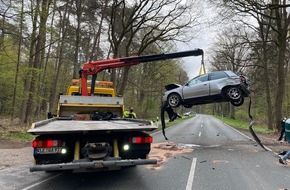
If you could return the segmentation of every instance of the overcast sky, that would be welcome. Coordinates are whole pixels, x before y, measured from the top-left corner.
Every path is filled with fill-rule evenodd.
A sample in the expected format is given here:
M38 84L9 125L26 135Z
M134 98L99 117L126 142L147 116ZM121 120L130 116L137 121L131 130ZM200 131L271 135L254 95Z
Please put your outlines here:
M178 51L184 51L196 49L196 48L203 49L204 53L204 60L206 69L208 69L209 68L207 59L209 55L209 50L211 47L214 41L216 32L215 31L219 30L212 24L211 24L215 17L216 19L215 8L208 6L202 6L207 8L205 10L204 8L203 22L199 29L198 28L199 33L198 33L196 38L192 40L187 44L185 44L177 43L177 47ZM201 66L201 56L196 56L198 57L187 57L182 59L184 63L184 68L188 74L188 76L190 79L194 77L199 75L199 71ZM203 3L207 3L204 0ZM196 30L198 29L193 29Z

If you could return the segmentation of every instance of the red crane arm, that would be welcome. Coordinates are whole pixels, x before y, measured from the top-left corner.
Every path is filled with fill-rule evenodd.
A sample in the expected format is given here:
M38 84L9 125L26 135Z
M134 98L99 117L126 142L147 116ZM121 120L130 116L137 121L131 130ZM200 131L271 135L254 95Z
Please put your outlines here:
M108 69L122 67L136 65L140 63L146 62L150 62L162 60L171 59L190 56L197 56L202 55L203 57L203 50L199 49L195 49L195 50L180 52L164 54L147 55L143 56L137 56L121 58L105 60L94 61L85 63L82 70L80 70L81 84L81 95L84 96L88 96L89 94L87 88L87 76L90 75L95 75L99 72L103 70ZM94 89L94 81L92 81L92 84L91 89Z

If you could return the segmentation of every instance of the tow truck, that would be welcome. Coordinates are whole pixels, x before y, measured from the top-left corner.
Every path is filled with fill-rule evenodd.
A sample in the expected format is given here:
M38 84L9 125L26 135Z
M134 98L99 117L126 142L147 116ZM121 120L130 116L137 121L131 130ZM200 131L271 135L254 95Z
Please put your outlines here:
M203 56L203 50L198 49L188 51L165 54L160 54L130 57L116 59L102 60L85 63L83 67L80 71L80 80L73 80L71 85L67 88L67 94L59 96L57 112L56 116L40 121L33 123L28 132L36 136L32 144L33 147L34 165L30 167L30 172L39 171L62 171L69 170L75 172L84 172L110 170L117 170L127 166L154 164L158 163L156 159L149 159L149 154L153 140L149 133L157 129L152 121L139 119L129 119L123 117L124 109L124 101L122 97L117 97L111 82L103 81L97 81L97 73L103 70L134 65L141 63L192 56ZM90 80L87 77L91 75Z

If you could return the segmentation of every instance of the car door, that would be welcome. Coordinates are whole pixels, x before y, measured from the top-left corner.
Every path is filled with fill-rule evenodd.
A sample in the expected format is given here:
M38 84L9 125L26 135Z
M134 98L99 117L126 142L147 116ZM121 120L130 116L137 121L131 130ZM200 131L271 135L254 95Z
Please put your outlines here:
M218 71L210 73L209 74L209 94L212 95L220 94L221 93L221 89L225 86L227 81L229 80L229 76L223 71Z
M209 87L208 74L204 74L194 78L184 85L182 90L183 92L183 99L185 100L189 99L202 97L210 95L209 94Z

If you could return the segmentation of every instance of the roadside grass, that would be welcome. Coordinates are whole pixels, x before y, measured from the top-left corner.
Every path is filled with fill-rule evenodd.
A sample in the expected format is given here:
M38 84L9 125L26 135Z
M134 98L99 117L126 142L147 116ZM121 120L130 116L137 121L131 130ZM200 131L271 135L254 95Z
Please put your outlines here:
M166 127L169 127L175 125L184 121L191 118L195 117L195 115L192 115L188 116L182 116L182 118L178 118L171 122L167 122L166 125Z
M28 130L27 127L23 126L12 126L6 123L7 124L1 125L0 126L0 139L14 140L23 141L32 141L34 138L34 136L26 132ZM249 122L240 121L238 120L226 117L218 116L213 116L225 123L237 129L244 130L248 130L249 128ZM268 134L272 134L277 133L273 130L268 130L266 126L258 124L255 124L253 127L254 131L258 133ZM182 118L178 118L172 122L166 122L166 127L169 127L175 125L184 121L191 118L195 117L195 115L191 115L189 116L183 116ZM163 127L160 125L162 124L158 125L158 130L159 130ZM152 120L156 122L156 118L152 119Z
M224 123L231 126L231 127L241 130L249 131L249 124L251 123L247 122L238 120L227 117L217 116L213 116L220 120ZM252 127L255 132L265 134L275 134L276 132L277 131L267 129L267 127L258 123L255 123ZM169 126L175 125L184 121L185 120L195 117L195 115L192 115L188 116L184 116L181 118L179 118L172 122L166 122L166 127L171 127ZM158 129L160 129L162 128L161 124L159 127L158 125Z
M166 124L166 128L177 124L182 122L188 119L195 117L195 115L191 115L189 116L182 116L182 118L178 118L171 122L168 121L168 118L165 122ZM161 130L162 128L161 122L160 124L158 126L158 130ZM161 120L159 121L160 123L161 121Z
M23 141L31 141L35 138L32 135L27 133L23 131L4 131L6 132L0 131L0 139L12 140Z
M10 120L7 118L0 118L0 139L10 140L25 141L30 141L34 139L33 135L27 133L27 131L29 127L27 126L22 126L18 124L18 122L11 124Z
M248 130L249 128L249 122L246 122L230 118L229 117L215 116L216 118L229 125L237 129L244 130ZM272 134L277 133L273 130L269 130L265 125L260 125L262 124L255 123L252 128L253 128L255 132L266 134Z

